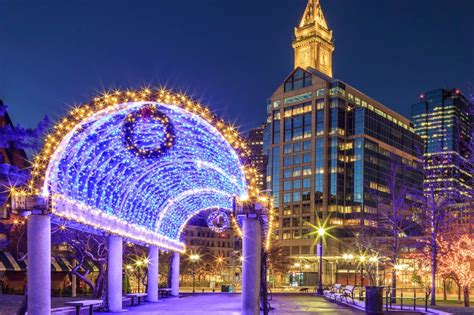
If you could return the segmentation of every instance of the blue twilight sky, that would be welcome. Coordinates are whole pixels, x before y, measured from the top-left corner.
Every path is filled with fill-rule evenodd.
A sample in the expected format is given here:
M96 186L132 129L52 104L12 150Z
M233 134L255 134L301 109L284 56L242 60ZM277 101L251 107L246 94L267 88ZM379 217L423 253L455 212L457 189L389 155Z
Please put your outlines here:
M247 130L265 120L266 100L292 69L293 57L291 42L293 31L304 11L306 0L180 0L127 1L117 0L83 1L38 1L0 0L0 96L8 106L14 122L33 127L46 113L52 120L65 113L69 106L85 101L104 89L141 86L145 84L167 85L172 88L186 91L191 95L206 102L218 114ZM474 0L321 0L328 24L333 29L336 46L334 61L334 75L404 115L410 116L410 104L416 102L421 91L442 87L459 87L465 90L474 83Z

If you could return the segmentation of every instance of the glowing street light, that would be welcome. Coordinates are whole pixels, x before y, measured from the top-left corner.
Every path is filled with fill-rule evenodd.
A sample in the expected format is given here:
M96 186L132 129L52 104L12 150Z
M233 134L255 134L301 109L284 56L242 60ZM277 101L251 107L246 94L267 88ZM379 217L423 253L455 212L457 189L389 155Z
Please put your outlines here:
M320 222L319 216L316 216L318 221L316 226L308 222L304 223L315 229L307 235L317 235L316 242L317 242L319 238L319 271L318 273L319 277L319 281L317 291L317 295L323 295L322 280L322 271L323 245L326 241L326 236L333 238L336 238L329 233L328 232L332 229L336 227L332 226L328 226L328 223L331 216L327 216L324 221L325 222Z
M192 292L195 293L195 267L196 263L200 258L201 257L197 254L191 254L190 257L189 257L192 262L193 270L192 268L193 284L193 288Z

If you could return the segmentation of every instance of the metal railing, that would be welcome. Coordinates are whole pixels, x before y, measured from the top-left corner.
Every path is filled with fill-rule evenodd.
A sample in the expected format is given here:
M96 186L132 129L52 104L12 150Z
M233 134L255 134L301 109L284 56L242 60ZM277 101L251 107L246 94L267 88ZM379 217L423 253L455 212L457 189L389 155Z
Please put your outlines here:
M386 310L395 308L394 305L399 305L400 310L406 309L407 310L412 308L416 311L418 301L420 301L424 304L422 304L426 313L428 309L428 301L431 293L429 288L398 288L384 287L385 297L384 295L385 302L385 306Z

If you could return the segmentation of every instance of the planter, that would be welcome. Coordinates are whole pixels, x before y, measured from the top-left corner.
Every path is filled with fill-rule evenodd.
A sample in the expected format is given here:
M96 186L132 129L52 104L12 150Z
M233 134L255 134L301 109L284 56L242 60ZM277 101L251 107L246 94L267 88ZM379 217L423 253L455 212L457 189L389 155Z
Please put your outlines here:
M367 286L366 289L366 298L365 309L367 314L383 314L383 287L371 286Z

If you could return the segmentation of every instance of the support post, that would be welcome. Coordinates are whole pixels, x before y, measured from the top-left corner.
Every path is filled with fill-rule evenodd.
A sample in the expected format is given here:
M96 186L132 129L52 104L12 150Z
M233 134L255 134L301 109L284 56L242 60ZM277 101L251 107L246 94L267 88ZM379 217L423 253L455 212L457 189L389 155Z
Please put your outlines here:
M261 254L262 234L260 223L256 216L252 219L247 216L243 218L243 253L242 288L242 296L241 315L256 315L260 314L260 305L259 301L260 289Z
M71 297L76 297L77 295L77 276L74 274L72 274L71 277ZM77 264L77 263L75 259L73 261L73 269Z
M147 293L147 298L149 302L158 302L158 287L159 265L159 248L156 246L150 246L149 250L148 261Z
M28 314L43 315L49 315L51 312L51 220L48 215L36 214L31 214L27 220L27 235L28 239L27 244L28 257L27 280Z
M113 312L117 312L122 310L122 260L123 252L122 254L123 246L122 237L114 235L110 235L108 238L108 259L107 263L108 283L107 297L108 301L108 305L109 311Z
M77 278L75 274L72 274L71 277L71 297L76 297L77 295Z
M175 252L172 261L172 265L171 290L172 288L171 295L174 296L179 296L179 285L180 265L180 254L179 252Z

